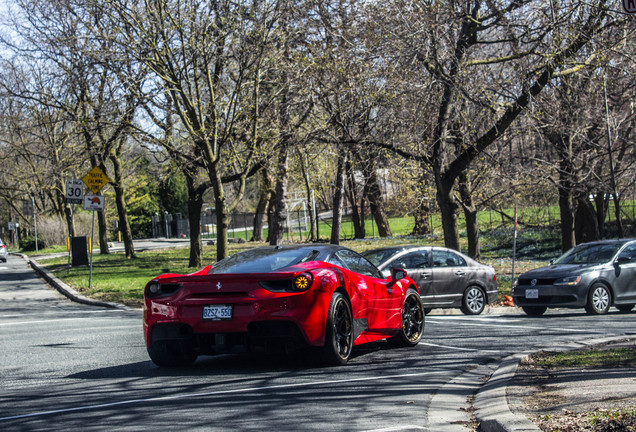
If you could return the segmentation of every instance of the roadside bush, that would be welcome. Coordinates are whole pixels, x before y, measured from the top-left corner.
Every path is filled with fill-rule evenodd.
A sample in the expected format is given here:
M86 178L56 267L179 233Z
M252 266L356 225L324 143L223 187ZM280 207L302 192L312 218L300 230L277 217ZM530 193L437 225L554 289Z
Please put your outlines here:
M47 246L61 245L65 245L68 234L68 229L65 221L55 217L43 217L38 220L38 247L41 247L39 243L41 238ZM91 217L90 213L76 213L74 216L74 221L76 236L90 236L91 224Z
M30 235L20 239L19 244L19 248L23 251L35 251L36 247L35 236ZM46 248L47 244L40 235L38 235L38 249Z

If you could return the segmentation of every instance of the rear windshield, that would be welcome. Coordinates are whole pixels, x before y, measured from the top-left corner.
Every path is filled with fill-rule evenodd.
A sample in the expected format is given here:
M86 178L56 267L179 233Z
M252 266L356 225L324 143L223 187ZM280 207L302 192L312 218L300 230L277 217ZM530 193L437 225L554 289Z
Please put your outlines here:
M209 274L238 273L266 273L278 270L288 266L313 260L320 254L316 250L300 249L280 250L272 248L266 249L251 249L237 253L218 262L210 269Z
M609 262L616 254L623 244L593 244L591 245L580 245L570 250L556 260L553 264L600 264Z
M365 258L375 265L376 267L389 260L391 257L404 250L404 248L388 248L386 249L381 249L364 252L362 254Z

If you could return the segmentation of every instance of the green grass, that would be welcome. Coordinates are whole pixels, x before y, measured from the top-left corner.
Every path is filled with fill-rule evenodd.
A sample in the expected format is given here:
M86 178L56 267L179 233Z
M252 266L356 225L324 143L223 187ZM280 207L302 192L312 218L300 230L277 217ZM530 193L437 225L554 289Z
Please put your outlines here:
M137 252L135 259L127 259L123 253L115 253L106 255L94 254L90 290L89 286L89 266L67 268L68 258L64 257L38 260L41 264L63 281L80 293L85 296L101 300L121 303L131 306L141 306L143 297L143 289L148 281L160 274L167 273L189 274L200 269L189 268L189 249L185 248ZM214 246L203 246L203 259L204 265L210 264L216 261L216 250ZM254 245L255 244L243 245L230 244L230 254Z
M617 348L610 350L597 349L559 353L553 352L541 353L536 363L538 366L550 368L558 367L567 368L589 368L602 366L607 367L625 367L636 366L636 347L628 347L624 348Z

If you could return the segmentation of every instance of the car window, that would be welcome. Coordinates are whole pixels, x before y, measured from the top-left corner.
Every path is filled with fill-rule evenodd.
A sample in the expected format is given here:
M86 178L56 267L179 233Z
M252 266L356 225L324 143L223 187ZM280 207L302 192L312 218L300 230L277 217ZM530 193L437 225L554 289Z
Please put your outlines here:
M381 249L368 251L361 253L364 257L376 266L380 266L381 264L387 262L390 258L402 251L402 248L387 248L385 249Z
M443 250L432 250L433 267L455 267L466 266L466 261L462 257L455 253L451 251Z
M354 272L377 278L383 278L383 277L377 268L365 258L353 251L344 249L336 252L334 256L344 263L346 268Z
M632 262L636 262L636 243L634 244L629 245L620 253L619 258L628 258Z
M392 267L400 267L406 269L418 269L425 268L429 266L429 254L427 250L417 251L411 252L402 256L397 259L392 263Z

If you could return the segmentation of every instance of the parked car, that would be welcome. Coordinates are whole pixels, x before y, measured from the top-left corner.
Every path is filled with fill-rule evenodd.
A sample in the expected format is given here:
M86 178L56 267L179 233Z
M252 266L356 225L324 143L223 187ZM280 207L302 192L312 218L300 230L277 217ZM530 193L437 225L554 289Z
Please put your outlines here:
M494 268L480 263L461 253L444 247L419 246L411 245L381 248L367 251L362 254L378 267L386 277L393 268L405 268L408 274L416 283L420 291L422 301L427 312L434 308L454 308L459 307L464 314L472 315L481 314L486 305L495 302L498 296L498 290Z
M4 262L8 261L7 260L7 248L5 243L0 238L0 260Z
M144 293L144 335L150 358L159 366L178 366L190 364L200 355L211 355L245 347L256 349L271 348L289 350L305 347L317 347L325 363L339 365L347 363L354 345L386 339L393 345L410 347L419 344L424 328L424 310L415 284L403 270L396 270L386 279L372 263L354 251L336 245L305 245L301 246L269 246L242 251L190 275L166 274L156 277L146 285Z
M512 294L515 305L520 306L529 316L540 316L550 307L584 308L590 314L606 314L612 305L622 312L630 312L636 303L636 239L631 239L589 242L579 245L571 249L547 266L529 271L521 275L516 282Z

